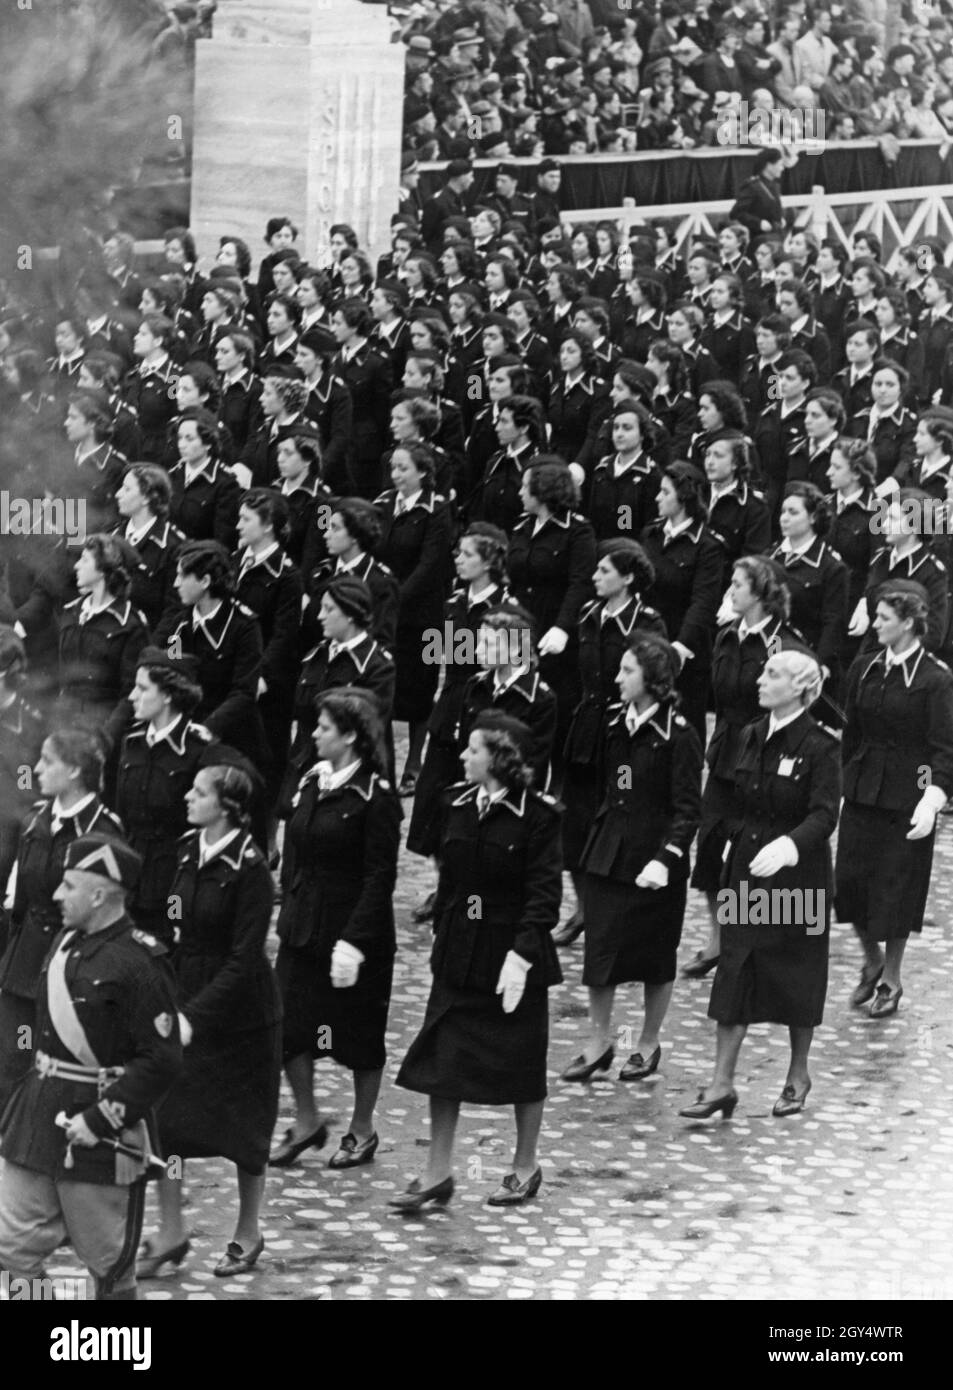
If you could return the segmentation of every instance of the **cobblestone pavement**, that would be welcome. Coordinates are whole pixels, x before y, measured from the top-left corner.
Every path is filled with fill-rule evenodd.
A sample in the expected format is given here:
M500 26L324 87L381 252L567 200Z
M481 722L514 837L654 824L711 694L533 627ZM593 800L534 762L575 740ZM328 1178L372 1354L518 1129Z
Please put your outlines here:
M269 1177L265 1253L256 1272L225 1282L211 1272L231 1235L237 1202L233 1168L223 1161L189 1162L187 1184L192 1249L181 1269L142 1285L147 1299L884 1299L953 1298L953 1125L950 1113L953 1052L949 962L953 945L953 818L942 818L927 927L908 949L904 996L898 1015L877 1023L846 1005L859 963L849 927L834 926L827 1020L814 1039L812 1095L804 1115L779 1121L769 1114L786 1072L787 1032L779 1027L753 1027L743 1048L738 1075L740 1102L732 1120L693 1124L676 1115L711 1071L714 1025L706 1017L710 981L678 981L665 1030L661 1071L652 1081L627 1085L614 1079L623 1054L607 1078L585 1086L561 1083L557 1074L578 1048L585 1020L581 943L561 954L568 982L551 993L550 1093L541 1145L544 1183L537 1201L507 1213L483 1204L510 1165L512 1112L464 1106L459 1133L456 1195L448 1210L410 1219L388 1213L386 1202L423 1165L428 1137L425 1098L396 1088L391 1080L423 1014L429 983L429 928L412 924L409 911L429 887L429 868L411 855L402 856L398 900L399 953L388 1036L389 1062L378 1114L381 1145L374 1164L336 1174L325 1167L330 1148ZM318 1095L336 1120L332 1146L349 1114L349 1074L330 1063L318 1067ZM681 960L704 943L706 914L702 895L691 893ZM619 990L616 1023L639 1034L640 987ZM290 1094L282 1096L281 1133L291 1117ZM568 879L564 917L573 905Z

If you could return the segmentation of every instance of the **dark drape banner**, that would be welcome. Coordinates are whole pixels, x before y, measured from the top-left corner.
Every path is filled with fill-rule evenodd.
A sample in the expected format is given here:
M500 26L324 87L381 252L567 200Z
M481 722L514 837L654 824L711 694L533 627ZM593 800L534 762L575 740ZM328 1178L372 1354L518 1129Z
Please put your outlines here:
M564 157L560 162L563 170L561 202L565 210L621 207L625 199L634 199L637 206L712 202L734 198L745 179L750 177L756 150L724 150L713 151L655 152L624 156L600 155ZM934 186L953 183L953 152L940 159L940 144L917 141L901 144L895 163L888 160L876 140L845 144L833 144L816 154L802 153L793 169L786 170L782 182L783 195L809 194L813 186L821 186L831 194ZM479 161L474 165L475 177L473 192L475 200L492 191L496 162ZM444 164L422 164L420 186L425 199L442 187ZM536 160L514 160L521 168L521 188L534 192Z

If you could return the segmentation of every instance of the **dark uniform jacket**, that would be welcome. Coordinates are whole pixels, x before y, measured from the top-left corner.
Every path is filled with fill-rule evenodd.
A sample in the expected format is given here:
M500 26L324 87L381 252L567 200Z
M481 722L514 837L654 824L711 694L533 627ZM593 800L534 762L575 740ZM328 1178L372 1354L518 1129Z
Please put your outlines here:
M846 722L842 747L845 799L862 805L911 814L927 786L923 769L928 769L930 783L953 795L953 676L946 665L920 647L903 662L886 671L886 653L861 655L853 664L847 677Z
M723 561L722 548L699 520L670 540L665 538L663 521L658 520L645 529L640 538L655 571L655 580L647 596L664 620L670 641L680 641L694 654L693 671L709 667L715 618L722 595Z
M241 462L250 470L252 477L251 484L255 487L273 487L280 481L277 463L278 447L283 440L293 436L296 429L305 423L305 416L303 412L294 416L289 422L279 425L275 417L269 417L260 412L252 425L241 453Z
M533 614L541 637L554 625L572 636L575 632L582 604L592 596L591 579L596 563L596 541L591 523L578 514L568 513L562 517L554 515L534 534L537 517L529 515L519 522L511 534L508 563L513 597Z
M928 624L923 643L928 650L938 650L943 645L947 630L949 603L949 577L945 565L922 543L904 556L891 569L890 564L891 549L885 545L874 552L868 572L866 590L868 613L871 623L862 645L862 652L876 653L878 643L872 625L877 605L877 591L886 581L899 579L913 580L925 587L929 603Z
M805 641L822 665L826 665L832 673L838 671L849 615L847 610L848 592L848 571L840 557L819 537L802 555L787 555L779 546L770 556L784 568L784 577L791 595L790 623L804 636Z
M731 781L734 775L744 727L761 715L757 683L776 642L792 635L789 629L776 620L770 620L757 632L747 632L742 639L740 632L741 619L737 620L719 630L715 640L711 673L711 681L715 714L715 725L706 752L706 759L711 775Z
M306 417L318 427L322 445L323 475L332 489L350 490L348 462L348 453L354 414L350 390L340 377L327 368L315 383L308 383L309 389L304 411Z
M770 543L770 518L763 496L746 482L736 483L731 490L719 495L709 506L707 530L723 550L723 582L730 581L732 564L740 557L765 553Z
M236 527L241 491L233 474L219 461L213 461L186 484L185 466L180 462L168 471L173 492L169 519L190 540L217 540L231 550L235 547Z
M297 672L298 642L301 618L302 583L300 573L280 548L266 557L260 557L249 564L243 559L239 569L235 590L236 599L258 617L263 643L261 675L269 687L269 694L286 691L289 705Z
M63 815L53 830L52 799L35 802L32 815L27 817L20 838L10 941L0 965L0 990L27 999L36 998L40 969L55 935L62 927L62 912L52 897L62 881L66 851L73 840L93 832L124 839L121 823L95 795L90 803L75 812Z
M240 455L245 446L254 421L260 411L261 381L247 369L231 381L223 382L218 415L219 421L229 432L236 455Z
M303 622L303 637L313 645L321 640L322 630L317 618L321 595L332 580L344 575L361 580L369 587L373 602L373 613L370 633L390 651L394 646L398 615L398 583L390 569L367 554L362 555L352 567L345 567L333 557L326 558L312 568L308 564L307 547L302 569L306 591L312 599Z
M434 944L430 961L435 979L452 987L494 994L507 953L512 950L532 966L526 977L526 991L537 992L563 981L551 933L557 924L562 890L562 860L560 838L560 807L552 799L530 790L508 791L503 798L492 803L482 820L477 812L477 785L458 784L448 789L440 856L440 875L434 910Z
M594 600L584 605L578 627L579 670L583 696L574 711L565 749L565 761L580 767L591 767L593 772L600 752L605 712L617 695L616 677L628 642L641 630L668 638L662 617L638 597L632 597L618 612L606 617L604 601Z
M175 910L180 913L181 933L175 964L181 1010L193 1027L196 1042L219 1038L247 1030L256 1031L280 1018L280 1003L270 964L264 950L274 897L273 882L262 854L248 833L243 831L200 868L199 863L199 831L192 830L180 839L171 896Z
M448 582L452 539L450 507L442 496L425 488L411 509L396 513L398 493L393 488L375 499L383 530L377 552L397 579L399 594L398 627L420 629L439 625Z
M326 556L326 534L333 508L334 496L320 479L313 477L296 484L288 491L282 483L278 488L284 498L289 511L288 532L284 547L290 561L301 571L310 533L313 527L315 534L312 543L315 553L314 563Z
M128 464L126 457L104 442L76 462L69 484L75 488L86 504L87 512L85 525L86 535L111 529L118 519L115 497Z
M806 323L791 333L790 348L803 350L810 356L817 369L817 386L827 385L830 381L832 373L832 356L830 340L824 330L813 316L809 315Z
M869 489L839 508L840 498L833 494L828 494L832 517L827 539L832 549L841 557L849 571L848 592L848 614L852 615L866 588L869 568L874 551L879 548L879 539L872 528L872 519L878 512L877 498Z
M898 405L892 414L879 418L870 444L877 459L877 485L892 475L901 487L912 485L910 479L916 461L914 440L917 426L917 416L907 408ZM849 420L845 432L851 438L869 439L870 411L868 407Z
M491 455L484 471L468 494L462 509L468 521L485 521L497 526L509 534L524 512L520 495L523 473L537 452L531 442L519 451L499 450Z
M156 626L166 607L177 600L173 586L176 575L178 553L186 538L171 522L154 519L146 532L133 546L139 562L133 571L129 598L134 608L142 613L150 630ZM126 529L124 525L116 528L115 534L125 538Z
M380 458L389 441L390 396L394 386L392 365L389 358L374 349L370 343L365 343L347 362L339 352L333 360L334 374L343 381L350 394L353 409L349 456L350 467L359 492L366 496L376 492L381 483Z
M161 463L168 425L177 412L174 388L178 369L172 359L168 358L156 367L134 369L126 377L124 387L124 399L137 414L141 435L142 458L147 462Z
M689 850L700 819L701 799L702 748L696 731L667 703L663 703L649 721L630 735L626 723L627 707L620 703L609 707L598 775L605 792L582 855L581 866L586 873L632 885L647 863L655 859L669 869L670 886L689 877Z
M559 375L550 393L547 416L551 429L549 445L551 452L558 454L568 462L576 461L593 426L607 414L610 404L608 392L605 382L594 376L585 375L569 386L564 375Z
M29 1072L20 1084L3 1114L0 1152L5 1160L57 1181L116 1185L117 1154L106 1146L71 1148L72 1166L66 1167L66 1135L55 1123L58 1112L79 1113L98 1138L117 1138L140 1121L151 1119L151 1112L171 1086L183 1062L172 978L163 947L125 916L91 936L65 929L55 940L53 951L67 948L65 982L85 1037L102 1067L123 1067L122 1075L108 1081L99 1095L97 1085ZM75 1064L77 1059L53 1028L48 1007L45 968L39 993L36 1033L36 1049L55 1059Z
M310 945L326 968L335 942L342 939L365 955L364 971L393 957L396 948L393 902L400 834L401 806L389 782L363 768L340 787L321 792L316 769L301 784L287 828L282 869L283 898L277 925L278 939L291 948Z
M712 355L719 379L725 379L736 384L740 381L743 363L755 350L754 331L749 323L737 309L724 323L718 323L713 316L701 331L700 343Z
M80 598L65 605L60 622L60 699L70 712L108 720L121 700L133 687L139 654L149 639L146 620L127 599L115 599L105 608L86 618L84 611L86 599Z
M256 702L258 678L261 673L262 643L260 628L256 616L242 604L224 598L217 610L201 625L194 625L192 608L168 609L155 634L157 645L170 645L183 654L197 656L199 665L197 679L204 697L194 712L195 721L203 724L218 739L248 754L257 765L263 756L262 727Z
M768 738L769 719L764 717L747 726L742 735L736 771L736 820L730 855L723 882L737 891L743 881L773 890L823 890L831 902L833 881L829 842L838 822L841 782L836 740L805 712ZM762 881L750 875L750 864L765 845L784 835L792 839L800 855L796 866L783 868ZM804 933L804 922L796 920L785 929L790 933ZM772 914L772 926L777 926L777 914Z
M529 735L523 758L533 769L535 787L545 788L548 783L550 762L557 721L556 697L537 671L526 671L501 690L496 687L492 670L471 677L464 690L456 739L457 745L461 750L467 746L471 732L481 715L491 709L515 718L528 727Z
M633 539L657 516L656 496L661 475L655 461L643 451L618 477L615 472L617 454L610 454L600 459L593 470L589 482L587 513L598 541L620 538Z
M752 437L758 455L766 499L773 525L776 525L785 485L788 480L788 469L791 456L805 436L805 407L804 402L782 414L782 402L778 401L764 409L753 424ZM825 491L829 484L825 481Z
M199 761L212 740L208 730L182 716L166 735L149 747L146 725L135 726L124 739L119 760L115 806L125 828L128 842L144 860L130 910L138 923L165 939L167 927L170 941L175 924L168 915L168 896L176 865L178 840L188 831L185 796L193 784Z

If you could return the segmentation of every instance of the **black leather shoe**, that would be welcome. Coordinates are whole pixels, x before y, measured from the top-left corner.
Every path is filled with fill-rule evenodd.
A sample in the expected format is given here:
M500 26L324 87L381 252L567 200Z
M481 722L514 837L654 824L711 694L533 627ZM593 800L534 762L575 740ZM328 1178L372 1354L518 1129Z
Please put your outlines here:
M785 1117L799 1113L805 1108L807 1096L812 1087L809 1080L803 1091L799 1094L794 1086L789 1083L785 1084L779 1097L772 1109L772 1115L776 1117Z
M508 1206L521 1204L533 1198L539 1190L542 1180L541 1168L537 1168L528 1180L521 1183L516 1173L510 1173L504 1177L499 1188L487 1198L487 1204L494 1206Z
M433 920L436 895L435 891L429 894L418 907L412 910L411 915L411 920L415 923L419 924L428 922Z
M260 1237L251 1250L246 1252L241 1245L233 1241L229 1243L223 1256L213 1271L214 1275L221 1278L233 1276L249 1272L255 1265L264 1248L264 1238Z
M565 1081L588 1081L596 1071L608 1071L614 1059L614 1046L610 1045L608 1049L592 1063L587 1062L583 1053L574 1059L561 1075L561 1079Z
M646 1062L641 1053L632 1054L619 1073L619 1079L623 1081L635 1081L644 1079L657 1071L661 1057L661 1048L659 1044Z
M881 983L877 986L875 995L869 1009L869 1017L874 1018L883 1018L896 1013L903 993L902 985L894 989L885 984Z
M163 1265L169 1263L179 1266L190 1249L190 1241L187 1239L161 1253L156 1253L151 1239L144 1242L135 1270L137 1279L148 1279L156 1277Z
M858 983L850 997L850 1006L856 1008L862 1006L873 998L883 971L883 965L874 967L864 966L861 971Z
M419 1211L427 1205L446 1206L452 1197L454 1190L454 1180L452 1176L427 1189L422 1188L419 1180L415 1179L404 1193L398 1195L388 1201L388 1206L402 1213L411 1214Z
M692 1119L706 1119L719 1112L723 1113L725 1118L729 1119L733 1113L738 1101L738 1095L733 1091L716 1099L706 1099L704 1092L700 1092L697 1101L692 1105L678 1111L680 1116Z
M334 1169L344 1169L362 1165L372 1161L379 1145L379 1138L376 1131L367 1141L358 1141L351 1132L343 1136L339 1147L329 1160L328 1167Z
M575 942L585 929L585 924L581 914L577 911L561 926L552 933L552 941L558 946L567 946Z
M681 974L683 978L698 979L704 978L712 970L716 968L720 959L720 955L706 956L700 950L686 965L682 967Z
M277 1150L269 1159L269 1166L278 1167L290 1167L304 1151L310 1148L320 1150L327 1143L329 1131L327 1122L323 1120L312 1133L300 1140L293 1139L293 1130L288 1130Z

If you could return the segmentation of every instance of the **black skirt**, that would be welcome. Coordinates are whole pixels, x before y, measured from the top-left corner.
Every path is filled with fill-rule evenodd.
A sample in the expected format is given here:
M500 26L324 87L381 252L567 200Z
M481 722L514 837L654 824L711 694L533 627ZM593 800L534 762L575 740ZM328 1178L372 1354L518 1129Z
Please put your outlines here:
M921 931L931 878L935 832L920 841L906 840L910 826L909 813L862 806L846 800L841 814L835 874L835 908L839 922L849 922L876 941L900 939Z
M594 761L591 765L566 764L561 798L566 808L562 823L563 862L566 869L573 873L578 872L581 856L594 822L599 806L601 789Z
M691 878L691 886L707 893L716 893L720 886L724 865L724 854L730 831L729 819L734 805L734 783L728 779L709 773L702 796L702 811L698 834L695 868Z
M646 889L586 873L583 883L583 911L586 924L583 984L595 987L634 982L665 984L675 980L677 951L680 942L687 898L687 885L684 880L663 889Z
M807 936L803 926L738 926L722 925L720 956L709 1003L708 1016L725 1025L776 1023L794 1027L815 1027L822 1024L828 977L829 929L815 936Z
M396 668L393 719L400 721L418 721L428 719L431 715L439 681L440 667L436 662L424 660L425 649L424 629L398 625L394 652Z
M284 1060L304 1054L316 1059L329 1058L353 1071L381 1069L386 1063L385 1037L392 985L393 959L362 963L356 985L342 990L331 985L328 952L320 952L312 945L293 948L281 943L275 967L284 1010L282 1044Z
M488 1105L503 1105L538 1102L547 1098L546 1063L548 1047L548 990L527 990L513 1014L503 1013L502 996L481 991L459 989L434 979L423 1023L397 1075L398 1086L442 1098Z
M224 1157L255 1176L264 1173L278 1113L281 1066L281 1024L277 1022L242 1033L230 1033L194 1042L184 1049L184 1067L156 1114L163 1154L183 1157Z
M436 856L439 850L442 821L442 796L448 787L461 780L462 774L459 752L456 746L437 741L429 737L422 769L415 790L413 811L408 832L406 847L410 852L427 857Z

